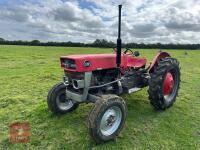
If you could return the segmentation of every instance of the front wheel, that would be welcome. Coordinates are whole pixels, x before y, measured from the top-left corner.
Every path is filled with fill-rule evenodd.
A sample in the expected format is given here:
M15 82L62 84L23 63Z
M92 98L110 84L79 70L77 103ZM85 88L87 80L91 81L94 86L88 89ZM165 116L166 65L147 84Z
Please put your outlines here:
M49 91L47 98L47 101L48 107L51 112L55 114L64 114L71 111L75 110L78 106L78 103L73 101L74 100L66 98L66 87L62 82L57 84Z
M91 136L95 141L97 143L101 143L106 142L113 139L119 134L122 129L124 125L127 114L127 108L125 103L123 99L115 95L105 95L107 96L103 96L103 98L95 103L88 116L88 120L87 125L88 123L89 132Z

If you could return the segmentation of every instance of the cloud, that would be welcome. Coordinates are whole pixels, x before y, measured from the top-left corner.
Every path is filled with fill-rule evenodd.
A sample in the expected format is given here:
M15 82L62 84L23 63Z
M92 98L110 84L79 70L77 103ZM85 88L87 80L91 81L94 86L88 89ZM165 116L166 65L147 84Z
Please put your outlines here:
M122 13L123 11L122 20L122 37L124 42L137 42L152 43L156 42L167 43L199 43L200 33L200 0L152 0L109 0L47 0L43 1L35 0L21 0L17 2L12 0L13 2L9 2L1 3L0 8L0 36L9 40L29 40L38 39L42 41L64 41L87 42L91 42L98 38L104 38L108 40L116 41L117 32L118 14L117 4L123 3Z
M175 22L170 22L165 25L165 26L170 29L178 31L194 31L199 32L200 30L200 24L185 23L183 24Z
M166 18L163 19L165 27L176 32L183 31L190 31L199 32L200 30L200 8L199 11L187 9L185 9L186 6L182 4L179 5L179 7L175 8L177 7L168 8L170 9L166 12ZM185 10L182 10L183 9Z
M77 4L75 3L67 2L63 4L65 5L60 6L54 10L54 8L51 13L52 13L55 19L55 21L61 21L69 23L75 22L81 25L82 25L87 28L98 28L103 27L103 23L101 18L99 16L95 16L92 12L87 9L83 9L79 8Z
M28 20L28 14L27 14L25 9L21 8L14 8L16 7L12 8L2 9L0 12L0 18L4 20L11 20L21 22L26 22L24 21Z
M154 32L156 28L153 24L137 24L135 25L134 25L132 30L130 31L132 34L133 35L136 37L144 38L147 37L151 37Z

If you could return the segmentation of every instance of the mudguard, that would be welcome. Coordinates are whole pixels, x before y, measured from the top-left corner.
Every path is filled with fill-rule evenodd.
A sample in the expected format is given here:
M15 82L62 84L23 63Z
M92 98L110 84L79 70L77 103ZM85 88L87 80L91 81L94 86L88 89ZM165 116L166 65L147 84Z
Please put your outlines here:
M156 56L154 58L151 64L149 69L149 73L155 72L154 71L154 70L157 65L159 60L167 57L171 57L169 53L165 52L158 52Z

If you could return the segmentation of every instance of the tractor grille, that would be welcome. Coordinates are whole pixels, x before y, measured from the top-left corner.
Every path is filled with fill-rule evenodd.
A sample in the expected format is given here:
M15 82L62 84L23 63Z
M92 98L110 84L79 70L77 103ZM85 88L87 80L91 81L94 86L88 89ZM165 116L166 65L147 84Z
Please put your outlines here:
M65 75L68 79L69 84L72 85L72 80L84 80L84 73L73 72L65 71Z
M73 72L65 71L65 75L68 79L68 84L69 84L67 88L68 90L74 93L79 94L83 94L83 88L79 89L75 89L73 86L73 80L84 80L84 73Z

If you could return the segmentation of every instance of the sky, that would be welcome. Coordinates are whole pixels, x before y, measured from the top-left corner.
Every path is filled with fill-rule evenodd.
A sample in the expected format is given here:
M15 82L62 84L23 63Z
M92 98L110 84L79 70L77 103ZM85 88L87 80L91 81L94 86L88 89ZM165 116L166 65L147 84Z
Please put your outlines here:
M190 44L200 43L200 0L0 0L0 37L9 40L34 40L36 39L44 42L49 41L57 41L61 42L66 41L90 43L97 39L104 39L115 42L117 38L118 4L123 4L122 13L122 41L125 43L131 42L142 43L176 43L185 44L192 43Z

